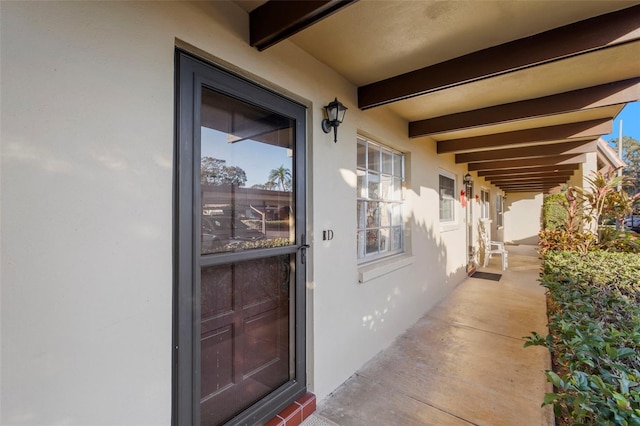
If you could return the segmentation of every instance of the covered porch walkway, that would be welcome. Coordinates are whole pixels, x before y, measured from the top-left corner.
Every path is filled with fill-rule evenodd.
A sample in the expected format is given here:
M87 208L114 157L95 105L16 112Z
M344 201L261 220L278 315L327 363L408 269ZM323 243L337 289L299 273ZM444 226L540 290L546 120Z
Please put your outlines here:
M481 271L503 274L499 281L474 278L467 279L449 296L430 311L386 350L380 353L319 405L316 414L305 421L304 426L337 424L341 426L392 425L554 425L551 407L540 408L545 392L551 392L542 371L551 367L548 350L538 347L523 348L523 338L533 330L546 335L546 307L544 289L537 283L540 262L534 246L512 245L509 249L509 268L505 271L500 271L500 257L492 259L488 268Z

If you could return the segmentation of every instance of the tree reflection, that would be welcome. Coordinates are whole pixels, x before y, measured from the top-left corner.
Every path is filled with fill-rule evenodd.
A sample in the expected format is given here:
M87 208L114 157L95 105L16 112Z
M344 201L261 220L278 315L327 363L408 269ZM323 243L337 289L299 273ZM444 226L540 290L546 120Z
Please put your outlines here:
M272 169L268 177L269 181L268 183L277 186L279 186L282 191L291 191L292 176L290 170L281 165L280 168Z
M209 157L202 157L201 162L201 169L200 171L201 183L216 185L235 185L239 187L244 186L247 180L246 172L242 168L235 166L227 166L225 160Z

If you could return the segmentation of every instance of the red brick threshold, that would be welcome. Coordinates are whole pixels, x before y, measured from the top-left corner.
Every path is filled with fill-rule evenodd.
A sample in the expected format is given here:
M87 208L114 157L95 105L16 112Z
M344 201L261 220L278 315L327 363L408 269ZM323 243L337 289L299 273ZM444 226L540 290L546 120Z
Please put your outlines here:
M298 426L316 410L316 398L314 394L310 393L306 393L290 405L283 410L275 417L266 423L265 426Z

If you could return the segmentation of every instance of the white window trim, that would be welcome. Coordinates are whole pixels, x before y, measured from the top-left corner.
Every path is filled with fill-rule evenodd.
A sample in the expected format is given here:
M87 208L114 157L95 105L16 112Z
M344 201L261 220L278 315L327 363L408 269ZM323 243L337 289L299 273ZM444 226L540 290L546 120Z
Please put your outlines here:
M481 219L491 219L491 192L488 188L484 187L481 187L480 194L480 201L481 205L480 212ZM482 216L485 212L484 201L482 195L483 192L487 194L487 198L486 203L487 203L486 212L486 216Z
M504 194L497 194L496 197L496 210L495 208L496 214L496 223L497 229L503 229L504 227L504 216L505 202L505 198ZM500 198L500 209L498 212L498 203L497 198Z
M380 259L376 261L359 265L358 272L358 279L359 283L365 283L405 267L413 264L415 260L415 256L405 253Z
M444 232L452 230L459 229L460 225L460 215L458 209L459 201L456 195L459 190L458 187L458 182L459 180L456 174L443 169L439 169L438 178L438 187L437 191L438 197L438 219L440 226L440 231ZM453 180L454 182L453 210L453 220L441 221L440 218L440 191L439 176L443 176Z
M393 265L398 263L399 259L408 257L408 247L410 239L408 237L408 226L405 220L406 208L405 190L406 180L406 165L407 153L382 143L362 134L358 133L357 138L373 144L390 151L402 155L401 171L402 175L401 187L402 221L402 246L400 250L392 251L388 253L366 256L357 260L359 271L359 279L361 283L378 276L375 272L369 273L365 272L365 277L360 276L361 270L366 271L384 270L388 269L387 264ZM407 266L400 262L401 266L391 269L392 270ZM356 200L360 200L360 195L356 193ZM389 272L389 271L379 274L382 275ZM357 225L356 230L361 229ZM356 164L356 173L358 168Z

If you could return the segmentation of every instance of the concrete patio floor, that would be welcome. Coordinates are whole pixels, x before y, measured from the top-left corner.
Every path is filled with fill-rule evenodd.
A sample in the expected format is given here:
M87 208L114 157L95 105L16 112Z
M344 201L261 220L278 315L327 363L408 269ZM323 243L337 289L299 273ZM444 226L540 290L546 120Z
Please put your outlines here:
M308 426L334 424L342 426L387 425L554 425L551 407L540 408L544 393L552 391L542 371L550 368L550 357L547 349L538 347L523 348L523 338L533 330L546 335L546 306L544 290L537 282L540 262L534 246L512 245L507 247L509 254L509 268L505 271L500 271L500 257L492 258L488 268L479 268L482 272L502 273L500 281L472 278L465 280L444 300L431 310L387 349L376 356L327 398L319 403L317 412L303 423Z

